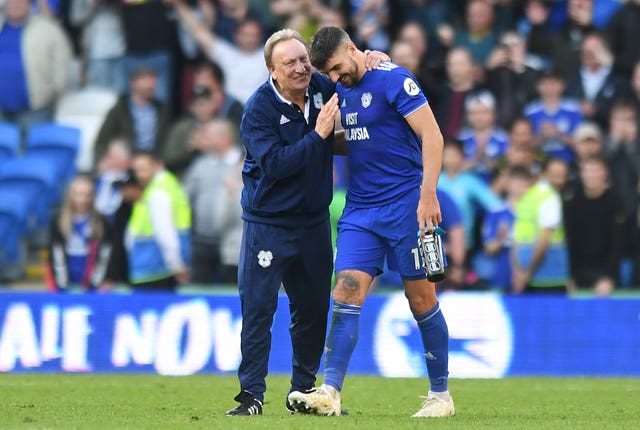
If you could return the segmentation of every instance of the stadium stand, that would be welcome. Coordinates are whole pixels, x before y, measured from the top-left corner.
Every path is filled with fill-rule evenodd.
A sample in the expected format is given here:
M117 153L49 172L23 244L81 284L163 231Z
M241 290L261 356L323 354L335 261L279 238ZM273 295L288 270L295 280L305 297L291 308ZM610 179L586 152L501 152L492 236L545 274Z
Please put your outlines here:
M20 144L20 129L15 125L8 122L0 122L0 163L16 156L19 150Z
M11 185L0 184L0 280L15 280L24 275L27 256L27 245L26 241L29 230L30 211L32 202L29 201L28 196L19 190L13 189Z
M0 171L0 186L13 190L29 203L25 204L29 209L29 213L34 214L35 219L29 230L29 243L35 246L45 246L48 242L48 228L51 216L52 207L59 202L61 193L56 173L56 165L46 158L28 157L18 157L8 163L4 163Z
M77 171L90 171L93 166L94 143L99 130L109 109L115 104L118 96L115 91L96 87L89 87L65 94L57 102L54 114L54 118L56 123L77 127L80 131L79 149L75 161Z
M31 158L35 157L45 159L54 164L56 168L56 173L59 185L64 185L76 174L75 161L80 144L81 136L81 132L78 128L54 123L47 123L45 124L38 124L30 128L27 135L25 149L25 157Z

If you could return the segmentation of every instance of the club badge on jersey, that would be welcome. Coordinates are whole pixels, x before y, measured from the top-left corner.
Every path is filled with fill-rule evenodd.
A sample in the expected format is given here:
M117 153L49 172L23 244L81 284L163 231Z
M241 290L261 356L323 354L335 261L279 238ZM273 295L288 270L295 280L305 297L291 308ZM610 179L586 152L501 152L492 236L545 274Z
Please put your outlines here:
M418 246L421 255L423 267L425 268L428 280L432 282L441 282L445 277L444 268L446 264L444 256L441 236L446 232L442 228L436 227L433 232L426 230L423 236L418 233Z

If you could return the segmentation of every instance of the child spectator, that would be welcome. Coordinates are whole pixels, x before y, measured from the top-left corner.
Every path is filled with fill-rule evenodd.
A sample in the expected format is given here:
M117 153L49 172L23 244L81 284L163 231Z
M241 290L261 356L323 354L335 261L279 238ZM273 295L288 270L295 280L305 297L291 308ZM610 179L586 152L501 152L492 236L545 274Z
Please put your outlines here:
M508 169L506 176L506 196L503 209L488 213L484 218L481 230L481 234L483 246L481 251L474 257L473 266L479 279L491 287L506 292L510 290L512 282L511 245L512 247L514 215L516 205L533 182L534 177L531 171L525 167L516 165Z
M70 182L60 212L54 219L51 226L51 243L49 249L49 259L46 275L46 282L50 290L65 291L73 287L80 287L85 290L92 290L102 286L111 250L111 231L107 222L95 209L93 205L94 193L94 186L90 177L85 175L79 175Z
M562 97L565 86L563 78L554 71L546 71L538 80L537 88L540 98L525 107L525 116L531 122L534 134L539 143L540 148L548 157L561 158L568 162L573 161L574 155L570 147L571 137L576 128L583 120L579 105L574 101Z

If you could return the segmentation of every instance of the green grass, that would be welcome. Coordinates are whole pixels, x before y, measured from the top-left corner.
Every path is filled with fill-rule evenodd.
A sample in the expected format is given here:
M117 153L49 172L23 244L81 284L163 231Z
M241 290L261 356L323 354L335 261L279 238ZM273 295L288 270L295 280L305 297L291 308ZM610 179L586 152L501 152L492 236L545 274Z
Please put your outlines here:
M0 379L0 429L305 429L375 429L379 430L416 429L637 429L640 421L640 379L536 378L514 378L499 380L450 380L450 387L456 403L457 416L447 419L410 419L410 415L419 408L421 400L417 397L426 391L426 381L418 379L388 379L372 377L348 377L343 396L343 407L352 411L349 416L335 417L291 416L284 411L284 398L288 388L288 377L269 377L264 416L258 417L224 417L224 411L236 405L232 400L239 387L235 377L205 375L185 377L107 375L29 375L1 374Z

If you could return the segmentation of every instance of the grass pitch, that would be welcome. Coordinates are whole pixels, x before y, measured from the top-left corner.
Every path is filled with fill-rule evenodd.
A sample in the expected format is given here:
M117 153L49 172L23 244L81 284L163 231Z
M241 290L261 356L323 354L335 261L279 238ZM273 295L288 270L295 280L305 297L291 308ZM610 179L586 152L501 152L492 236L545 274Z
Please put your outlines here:
M638 429L640 424L640 379L536 378L514 378L499 380L450 380L450 387L456 403L457 416L445 419L409 419L422 403L418 396L426 394L426 381L419 379L393 379L348 376L343 394L343 408L350 409L351 415L339 417L292 416L284 411L284 400L288 387L288 378L283 376L269 376L264 415L257 417L225 417L224 412L237 404L231 398L239 391L236 377L206 375L183 377L112 375L31 375L1 374L0 379L0 429L292 429L317 430L336 429L420 429Z

